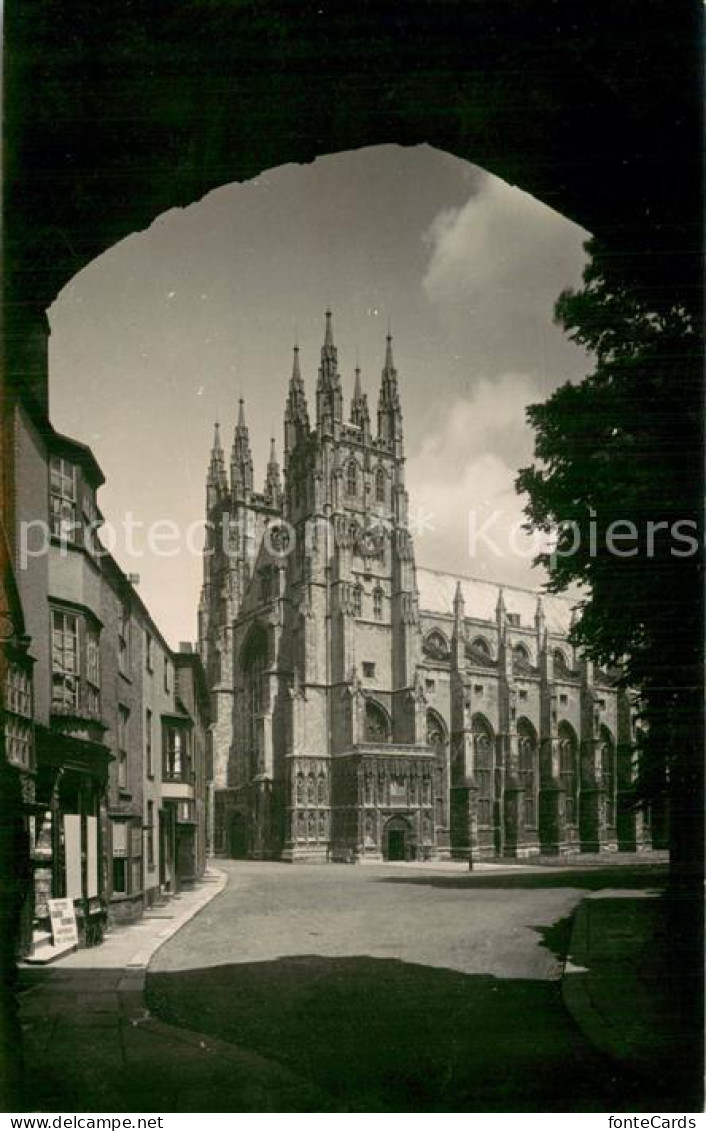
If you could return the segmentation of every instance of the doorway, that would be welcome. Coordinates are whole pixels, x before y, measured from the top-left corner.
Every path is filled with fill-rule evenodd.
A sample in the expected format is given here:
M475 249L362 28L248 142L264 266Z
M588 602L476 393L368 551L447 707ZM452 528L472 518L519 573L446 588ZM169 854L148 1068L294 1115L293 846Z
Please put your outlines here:
M388 821L385 830L383 848L383 856L386 861L396 862L414 859L414 848L412 831L408 822L403 818L396 817Z

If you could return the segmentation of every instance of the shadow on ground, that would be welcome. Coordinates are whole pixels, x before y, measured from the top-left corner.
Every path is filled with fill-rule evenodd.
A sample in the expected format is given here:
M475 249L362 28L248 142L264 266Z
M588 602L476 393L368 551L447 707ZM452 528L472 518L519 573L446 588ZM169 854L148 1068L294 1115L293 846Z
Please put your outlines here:
M202 970L148 975L148 1005L165 1020L217 1036L287 1065L330 1096L339 1111L514 1112L664 1110L682 1110L659 1078L648 1087L593 1051L562 1006L558 982L494 978L364 956L331 959L312 954L259 963L233 964Z
M523 871L518 865L517 872L495 873L466 873L436 874L432 873L387 875L374 881L379 883L417 885L445 889L461 889L532 890L558 888L596 891L607 888L630 890L659 889L667 882L668 870L666 866L652 865L632 868L623 866L603 867L591 867L584 870L559 868L555 871Z

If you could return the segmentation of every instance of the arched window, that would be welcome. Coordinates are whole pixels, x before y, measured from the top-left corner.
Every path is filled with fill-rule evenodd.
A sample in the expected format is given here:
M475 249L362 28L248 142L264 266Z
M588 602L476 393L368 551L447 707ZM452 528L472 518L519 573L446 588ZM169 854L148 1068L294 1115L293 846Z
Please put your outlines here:
M528 648L523 643L519 642L514 645L513 650L513 667L516 669L526 668L531 662Z
M526 718L522 718L517 722L518 740L519 777L524 791L524 822L526 827L536 827L537 821L538 754L536 730Z
M259 719L264 709L265 701L265 674L268 658L267 634L264 628L258 626L250 633L244 647L242 661L244 680L245 733L251 765L256 773L260 765L261 755L259 748Z
M437 752L445 747L446 739L446 730L442 719L434 710L427 711L426 723L427 731L426 738L427 744L433 747Z
M493 751L494 741L492 728L483 716L475 715L472 721L474 752L475 778L478 789L477 798L477 813L479 826L489 827L492 822L493 778Z
M490 646L485 638L480 636L474 638L471 643L472 648L486 656L490 657Z
M357 466L355 460L351 459L347 464L346 473L346 492L348 496L355 496L358 492L358 481Z
M433 629L426 637L423 644L423 650L426 655L433 659L443 661L449 659L449 645L443 633L437 629Z
M577 759L578 749L576 735L571 726L565 722L561 722L558 729L559 745L559 770L561 786L564 792L565 802L565 816L567 824L576 824L578 809L578 780Z
M607 727L601 725L600 732L600 738L601 742L600 751L601 774L605 800L605 812L606 824L610 827L614 827L616 823L616 793L617 789L616 756L615 745L611 734Z
M378 467L375 476L375 497L377 502L385 502L385 473L382 467Z
M566 676L570 674L569 668L567 662L565 653L560 649L554 649L553 656L554 674L560 676Z
M375 619L380 620L382 619L383 611L383 604L384 592L381 587L376 587L373 594L374 608L374 615Z
M435 808L437 824L443 825L445 820L446 787L447 779L447 732L443 721L437 712L429 709L426 716L426 742L433 748L435 755L435 773L434 777L435 787Z
M371 743L390 743L390 727L388 715L381 706L373 700L367 698L365 706L365 741Z

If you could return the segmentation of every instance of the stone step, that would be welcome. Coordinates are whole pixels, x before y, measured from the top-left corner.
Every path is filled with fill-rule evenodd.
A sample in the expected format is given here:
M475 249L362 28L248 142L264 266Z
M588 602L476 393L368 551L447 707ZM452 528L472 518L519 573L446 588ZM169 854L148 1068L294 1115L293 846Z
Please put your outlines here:
M47 965L76 950L78 945L67 943L57 945L42 943L33 953L24 959L24 963L30 965L42 966Z

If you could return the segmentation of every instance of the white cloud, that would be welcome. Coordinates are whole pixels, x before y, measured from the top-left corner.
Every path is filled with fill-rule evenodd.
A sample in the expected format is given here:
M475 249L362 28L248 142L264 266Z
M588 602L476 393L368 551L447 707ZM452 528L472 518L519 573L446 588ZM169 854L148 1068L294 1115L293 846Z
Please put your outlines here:
M521 529L524 519L521 498L515 493L514 482L518 467L530 461L532 454L532 436L524 421L524 405L536 398L536 391L527 375L512 372L494 381L480 380L471 398L455 402L438 430L425 436L419 452L409 460L408 483L413 509L433 516L433 532L416 534L416 552L418 564L534 587L543 579L530 565L538 546Z
M556 279L565 276L567 283L578 281L585 256L581 246L588 236L582 229L522 191L488 175L463 207L441 211L423 237L430 250L430 257L422 285L432 302L466 303L475 297L483 302L511 297L545 307L556 299Z

